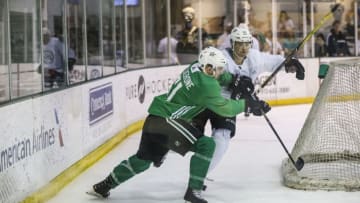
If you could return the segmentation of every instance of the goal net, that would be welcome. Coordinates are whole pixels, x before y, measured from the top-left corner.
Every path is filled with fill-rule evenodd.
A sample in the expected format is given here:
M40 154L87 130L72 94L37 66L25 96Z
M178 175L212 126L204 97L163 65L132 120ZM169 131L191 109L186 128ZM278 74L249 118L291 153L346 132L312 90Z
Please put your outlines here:
M360 60L352 60L348 61L339 61L331 63L329 70L322 84L299 136L291 153L295 160L300 157L304 160L305 164L303 168L299 171L296 170L288 159L283 161L282 170L285 185L292 188L308 190L342 190L349 191L360 190Z

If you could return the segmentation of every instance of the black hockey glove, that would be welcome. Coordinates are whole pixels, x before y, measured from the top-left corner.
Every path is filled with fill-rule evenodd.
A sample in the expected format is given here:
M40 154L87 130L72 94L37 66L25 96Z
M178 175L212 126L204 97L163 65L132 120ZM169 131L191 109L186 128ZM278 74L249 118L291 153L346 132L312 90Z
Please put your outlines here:
M238 75L234 76L233 80L229 87L230 91L232 91L231 98L234 99L239 99L243 97L245 95L251 95L254 91L254 86L252 82L251 78L250 78L246 76L245 76Z
M267 102L258 99L257 96L251 95L246 97L245 98L246 109L245 107L246 110L248 106L250 109L250 111L253 115L258 116L262 116L262 110L264 114L265 114L271 110L271 108Z
M285 70L288 74L288 72L292 73L296 72L296 78L299 80L304 80L305 74L305 70L303 66L300 62L299 60L294 57L292 57L289 61L285 63Z

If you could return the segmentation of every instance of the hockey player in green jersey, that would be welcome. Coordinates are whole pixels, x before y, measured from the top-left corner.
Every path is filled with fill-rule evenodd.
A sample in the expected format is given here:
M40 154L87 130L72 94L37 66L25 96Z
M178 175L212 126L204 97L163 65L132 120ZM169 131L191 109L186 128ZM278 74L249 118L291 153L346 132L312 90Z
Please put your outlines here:
M182 72L179 78L171 87L168 93L155 97L148 110L149 114L145 121L142 131L141 141L137 153L125 160L115 167L111 173L102 181L94 185L91 191L86 193L104 198L110 195L109 191L125 181L142 172L148 169L152 162L155 167L159 167L162 163L167 152L171 150L184 156L187 152L191 151L195 154L191 157L190 164L190 175L188 183L188 188L185 194L184 198L187 202L194 203L207 203L207 201L201 197L201 191L209 166L214 151L215 145L213 138L206 136L191 125L192 118L207 108L220 115L229 117L234 116L244 111L245 105L249 105L251 109L262 108L261 104L257 101L251 99L247 100L233 100L222 97L220 93L221 89L218 80L225 83L231 81L231 75L223 74L223 70L227 64L226 60L222 52L215 48L210 47L201 51L198 61L192 64Z

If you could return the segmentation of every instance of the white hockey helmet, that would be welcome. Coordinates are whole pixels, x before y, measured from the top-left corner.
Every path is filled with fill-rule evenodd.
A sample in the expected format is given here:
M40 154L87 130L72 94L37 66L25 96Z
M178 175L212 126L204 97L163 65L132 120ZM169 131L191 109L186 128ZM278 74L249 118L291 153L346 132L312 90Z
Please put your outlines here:
M210 46L202 50L200 53L198 60L202 67L204 67L209 64L210 65L212 66L213 70L216 70L217 66L218 67L226 68L224 67L228 64L227 63L226 59L223 53L218 49Z
M195 15L195 11L192 7L188 6L182 9L183 14L184 13L189 13L190 14Z
M195 15L195 11L192 7L188 6L184 8L183 7L182 12L184 16L185 20L192 21L190 20L194 19Z
M230 38L232 41L232 43L239 42L247 42L251 43L252 41L252 36L248 28L244 26L240 26L242 27L237 27L233 28L230 34Z

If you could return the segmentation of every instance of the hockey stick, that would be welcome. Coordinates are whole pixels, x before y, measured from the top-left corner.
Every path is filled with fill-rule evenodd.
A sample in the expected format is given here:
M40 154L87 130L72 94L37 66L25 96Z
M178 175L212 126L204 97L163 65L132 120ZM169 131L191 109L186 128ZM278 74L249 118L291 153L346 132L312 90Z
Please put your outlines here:
M280 137L276 130L272 124L262 108L260 108L261 115L264 116L265 119L273 132L277 138L287 155L290 160L296 169L299 171L303 168L304 164L304 160L300 157L299 156L296 162L292 156L289 152L287 148ZM252 93L254 94L248 95L254 100L258 102L260 101L258 97L257 98L256 93Z
M323 17L320 22L313 30L308 33L305 37L298 45L285 59L275 70L261 85L251 96L257 101L259 101L258 97L256 96L260 91L263 87L264 88L267 84L280 70L291 58L297 54L298 50L304 46L305 42L307 42L320 28L327 20L331 18L333 14L337 9L340 5L341 4L336 4L331 10L328 14ZM285 151L290 160L297 170L299 171L303 168L304 164L304 160L300 157L299 156L297 160L296 163L294 159L291 155L274 127L267 116L261 108L261 112L270 127Z
M272 124L267 116L261 108L261 112L267 122L280 143L288 156L288 157L298 171L299 171L303 168L304 164L304 160L300 157L299 156L296 162L295 162L292 156L289 152L287 148L280 137Z
M264 88L269 82L281 69L291 58L297 54L297 53L304 45L320 28L325 22L333 16L333 14L337 9L340 5L341 4L336 4L331 10L331 11L324 16L321 20L319 24L305 36L305 38L300 42L296 48L292 50L292 51L285 59L282 63L278 65L278 66L275 70L260 86L255 92L257 95L260 91L260 90Z

